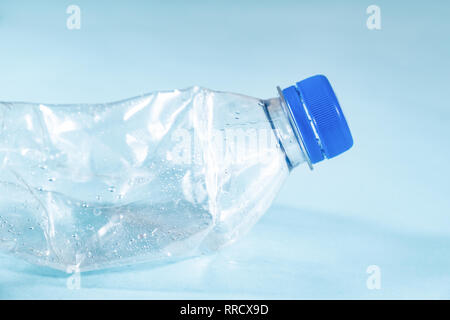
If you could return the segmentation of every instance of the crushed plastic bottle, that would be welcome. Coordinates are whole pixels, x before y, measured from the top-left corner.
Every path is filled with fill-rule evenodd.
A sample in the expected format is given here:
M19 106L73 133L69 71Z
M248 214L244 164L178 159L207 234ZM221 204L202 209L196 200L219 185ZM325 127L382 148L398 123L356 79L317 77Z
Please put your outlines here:
M323 76L314 76L281 91L279 97L266 100L196 87L183 90L157 92L114 103L87 105L56 105L0 102L0 249L35 263L62 270L90 270L145 261L167 261L214 251L248 231L268 208L290 171L305 161L310 166L326 158L331 158L351 148L353 141L345 119L328 80Z

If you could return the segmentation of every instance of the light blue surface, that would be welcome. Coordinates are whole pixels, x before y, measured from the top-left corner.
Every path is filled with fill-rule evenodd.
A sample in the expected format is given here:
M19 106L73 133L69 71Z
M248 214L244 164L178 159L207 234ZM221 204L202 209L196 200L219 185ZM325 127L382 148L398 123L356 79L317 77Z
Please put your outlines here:
M205 2L95 1L0 1L0 101L20 100L53 103L100 102L116 100L155 90L187 87L193 84L265 98L276 96L275 86L285 87L303 78L320 73L327 75L335 90L354 136L355 144L350 151L332 160L319 163L312 173L304 166L294 171L282 190L273 207L247 237L216 255L202 257L163 267L138 266L81 275L81 290L66 289L67 275L31 265L4 255L0 255L0 298L450 298L450 272L449 237L450 223L449 170L450 106L447 98L450 72L449 2L376 1L381 10L382 30L368 30L366 8L373 3L364 1L265 2L217 1ZM76 3L81 9L81 30L66 30L66 7ZM367 290L368 265L378 265L381 271L381 290Z

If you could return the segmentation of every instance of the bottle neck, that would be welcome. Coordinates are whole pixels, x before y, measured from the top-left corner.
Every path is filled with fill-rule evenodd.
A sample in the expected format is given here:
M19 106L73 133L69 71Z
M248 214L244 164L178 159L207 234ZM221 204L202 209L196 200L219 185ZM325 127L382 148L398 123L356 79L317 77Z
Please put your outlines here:
M286 105L283 101L282 97L267 99L264 102L267 114L279 143L285 153L287 162L291 170L303 162L309 162L308 156L306 154L303 150L300 136ZM312 169L311 164L310 167Z

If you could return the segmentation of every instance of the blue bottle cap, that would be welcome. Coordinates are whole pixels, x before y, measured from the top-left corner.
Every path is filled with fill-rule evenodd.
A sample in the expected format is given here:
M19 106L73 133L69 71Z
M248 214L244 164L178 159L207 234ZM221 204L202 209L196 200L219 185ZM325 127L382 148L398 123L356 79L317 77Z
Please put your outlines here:
M327 78L322 75L317 75L298 82L295 86L288 87L282 91L285 101L300 135L300 138L309 159L312 164L319 162L326 158L330 159L344 152L353 146L353 139L348 125L335 94Z

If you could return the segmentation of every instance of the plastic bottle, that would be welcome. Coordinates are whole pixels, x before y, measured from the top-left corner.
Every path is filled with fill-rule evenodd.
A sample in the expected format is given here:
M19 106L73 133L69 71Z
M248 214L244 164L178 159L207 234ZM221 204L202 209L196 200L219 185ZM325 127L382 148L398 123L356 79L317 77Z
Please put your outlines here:
M266 100L196 87L183 90L157 92L114 103L87 105L54 105L0 102L0 249L39 264L63 270L90 270L145 261L166 261L213 251L235 240L252 226L268 208L290 171L304 162L311 167L324 159L334 157L350 148L354 142L335 95L327 79L320 75L309 78L279 92L279 97Z

